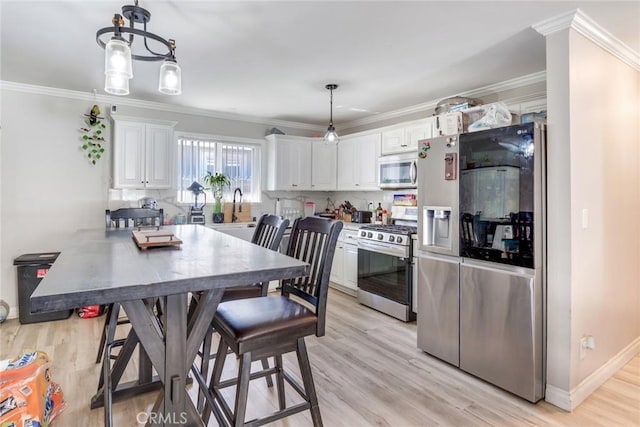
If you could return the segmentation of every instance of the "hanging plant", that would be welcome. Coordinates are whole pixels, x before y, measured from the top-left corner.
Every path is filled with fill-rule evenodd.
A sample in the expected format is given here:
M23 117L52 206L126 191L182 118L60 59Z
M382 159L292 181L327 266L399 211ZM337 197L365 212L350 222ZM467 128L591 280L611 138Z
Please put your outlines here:
M88 126L80 128L80 131L84 133L81 138L83 143L81 147L85 152L88 159L93 165L103 156L105 149L103 146L105 140L103 132L106 128L106 125L101 121L105 118L99 117L100 111L98 105L93 105L93 106L89 114L85 114L86 118L84 123Z

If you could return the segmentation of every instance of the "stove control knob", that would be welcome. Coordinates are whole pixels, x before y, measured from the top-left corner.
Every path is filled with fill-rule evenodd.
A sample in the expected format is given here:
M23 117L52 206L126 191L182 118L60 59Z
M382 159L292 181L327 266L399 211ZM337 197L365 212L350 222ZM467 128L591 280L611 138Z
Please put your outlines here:
M383 240L383 236L384 238L383 234L379 233L377 236L378 241L379 240Z
M394 236L390 236L389 238L389 242L393 242L395 241L395 237Z
M398 243L402 243L403 240L402 237L397 237L396 242Z
M366 231L361 231L360 236L362 237L366 237L367 233Z
M373 233L372 232L368 232L367 235L368 238L372 238L373 237Z

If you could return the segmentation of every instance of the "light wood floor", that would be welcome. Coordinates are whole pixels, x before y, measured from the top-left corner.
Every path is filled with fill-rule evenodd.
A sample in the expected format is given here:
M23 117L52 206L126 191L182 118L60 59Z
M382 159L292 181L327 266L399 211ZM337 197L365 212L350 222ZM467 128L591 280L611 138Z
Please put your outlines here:
M640 355L634 358L572 413L567 413L544 402L533 405L425 354L416 347L416 325L404 323L360 305L350 296L331 290L328 307L328 324L326 336L308 338L307 342L323 419L325 426L391 426L640 426ZM103 317L96 319L81 319L74 315L69 320L21 326L16 319L0 324L0 359L17 355L24 350L35 349L47 352L52 359L52 378L61 385L68 405L53 426L102 426L103 409L89 410L89 401L95 390L100 367L94 361ZM137 426L136 414L150 409L156 396L152 393L114 404L114 425L119 426ZM264 380L255 380L250 387L248 418L264 415L277 407L275 392L266 387ZM273 424L277 426L311 426L310 416L305 412ZM297 364L292 354L284 361L298 377ZM228 373L236 366L232 355L227 358ZM287 388L289 401L300 401L292 390ZM197 388L192 385L190 392L194 396Z

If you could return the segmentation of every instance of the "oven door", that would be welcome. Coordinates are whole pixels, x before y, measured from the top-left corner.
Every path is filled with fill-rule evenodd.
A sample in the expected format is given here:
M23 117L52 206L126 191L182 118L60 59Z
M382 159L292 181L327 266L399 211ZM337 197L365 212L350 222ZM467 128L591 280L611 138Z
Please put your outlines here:
M358 249L358 288L363 291L391 300L403 305L411 306L410 283L412 273L411 266L411 259L407 257L401 257L368 248L363 248L362 243Z

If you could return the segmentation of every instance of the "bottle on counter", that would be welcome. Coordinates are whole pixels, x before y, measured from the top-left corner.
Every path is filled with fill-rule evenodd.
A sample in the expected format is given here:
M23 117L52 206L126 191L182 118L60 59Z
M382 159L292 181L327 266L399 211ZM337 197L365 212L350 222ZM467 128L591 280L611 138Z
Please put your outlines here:
M376 209L376 216L375 216L377 224L378 223L382 223L383 219L382 220L383 210L381 203L379 203L377 208Z
M281 216L281 205L280 200L281 199L277 198L275 206L275 215L277 216Z
M382 214L382 224L385 225L388 223L388 211L385 209L383 209Z

